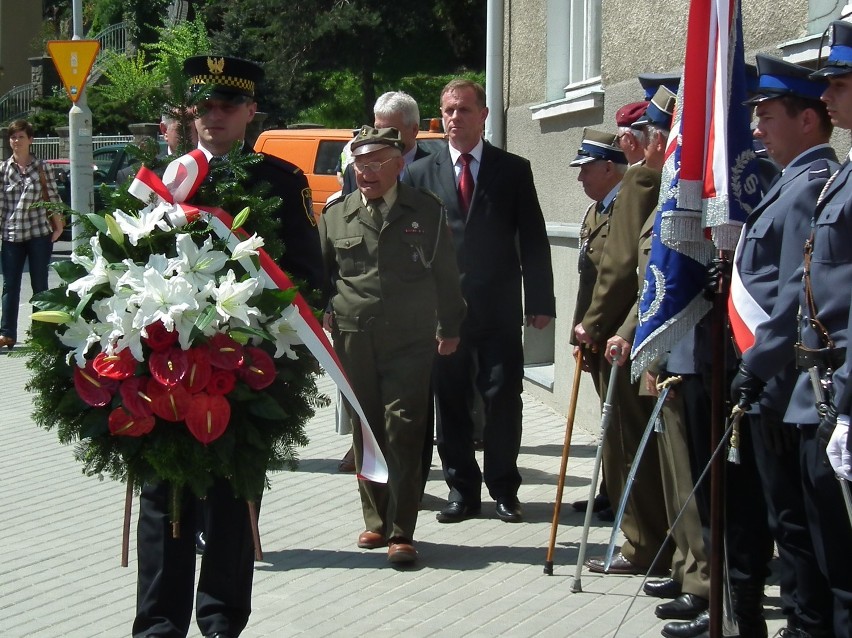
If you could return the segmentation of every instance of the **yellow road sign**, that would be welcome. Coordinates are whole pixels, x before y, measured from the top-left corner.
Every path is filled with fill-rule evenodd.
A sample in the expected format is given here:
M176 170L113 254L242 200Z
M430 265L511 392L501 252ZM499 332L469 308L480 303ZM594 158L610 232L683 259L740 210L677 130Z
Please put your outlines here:
M100 47L99 40L67 40L65 41L48 41L47 46L48 51L56 67L60 77L72 102L76 103L83 90Z

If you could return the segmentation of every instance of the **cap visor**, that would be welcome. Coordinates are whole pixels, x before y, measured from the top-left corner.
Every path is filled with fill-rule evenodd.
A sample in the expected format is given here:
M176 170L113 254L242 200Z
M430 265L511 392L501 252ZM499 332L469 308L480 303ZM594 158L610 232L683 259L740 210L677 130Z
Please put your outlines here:
M831 77L852 73L852 67L842 66L827 66L810 74L810 79L815 79Z
M583 165L600 159L592 156L582 155L578 155L569 164L569 166L575 167Z

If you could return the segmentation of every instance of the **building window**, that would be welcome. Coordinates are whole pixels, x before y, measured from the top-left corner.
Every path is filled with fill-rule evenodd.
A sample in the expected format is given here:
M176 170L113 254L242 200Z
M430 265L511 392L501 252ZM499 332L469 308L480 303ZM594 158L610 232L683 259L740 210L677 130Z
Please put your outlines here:
M547 99L552 100L564 98L566 91L572 87L600 76L601 53L600 49L601 31L601 0L547 0Z

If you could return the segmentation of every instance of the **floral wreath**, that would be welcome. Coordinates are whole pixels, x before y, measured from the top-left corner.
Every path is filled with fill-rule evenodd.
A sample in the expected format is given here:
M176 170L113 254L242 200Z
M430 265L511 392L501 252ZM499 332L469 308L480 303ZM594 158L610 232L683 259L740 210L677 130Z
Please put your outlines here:
M233 219L220 209L197 209L179 203L191 197L207 175L207 160L199 149L172 162L161 180L144 166L128 190L140 205L134 210L84 216L90 230L87 248L54 265L62 285L35 296L31 337L25 349L33 375L27 387L35 393L34 421L46 429L57 427L61 443L76 443L75 455L84 465L84 472L136 484L164 480L202 496L217 477L229 480L236 496L254 502L269 485L267 472L296 467L295 447L308 443L303 427L316 408L329 403L316 389L317 358L340 384L341 373L314 315L290 281L263 250L264 239L241 230L250 213L247 207ZM369 478L380 481L387 468L378 452L378 473L367 467Z

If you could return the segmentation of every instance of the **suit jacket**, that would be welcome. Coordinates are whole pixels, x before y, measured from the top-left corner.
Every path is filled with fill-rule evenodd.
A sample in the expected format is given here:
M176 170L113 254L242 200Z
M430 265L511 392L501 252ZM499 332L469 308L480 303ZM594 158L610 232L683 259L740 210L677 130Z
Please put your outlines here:
M595 342L602 343L615 334L634 310L640 286L637 274L639 246L639 239L642 227L657 206L661 177L660 172L650 169L643 165L636 165L629 168L625 174L610 216L609 231L599 263L597 277L589 306L582 318L582 323L586 331Z
M837 348L846 348L852 299L848 282L852 280L852 163L845 161L813 214L814 222L814 242L811 265L811 287L819 321L825 326ZM757 328L755 346L745 353L743 359L748 367L761 379L768 380L778 374L794 360L793 346L797 340L796 309L801 306L803 315L797 328L803 344L815 349L825 346L810 323L808 305L802 284L803 268L801 262L795 272L787 279L779 293L769 319ZM814 397L807 372L799 370L784 421L801 424L816 424L819 420ZM834 374L836 396L841 396L849 373L849 359Z
M346 195L357 190L357 186L353 164L350 162L345 169L343 175L342 194ZM413 161L416 161L429 155L429 152L417 144Z
M403 181L431 191L441 199L446 207L460 274L462 291L469 307L464 329L472 332L500 330L513 331L522 326L524 314L556 316L550 248L543 215L538 200L529 161L485 142L477 179L467 219L462 214L459 205L453 165L448 148L412 163L403 173Z
M801 264L803 247L810 234L814 208L819 194L828 178L838 167L836 155L831 147L825 146L810 150L797 158L786 168L747 219L737 257L736 266L745 289L766 313L771 315L782 284L789 279ZM783 371L768 383L761 403L783 414L786 408L798 374L791 361Z

